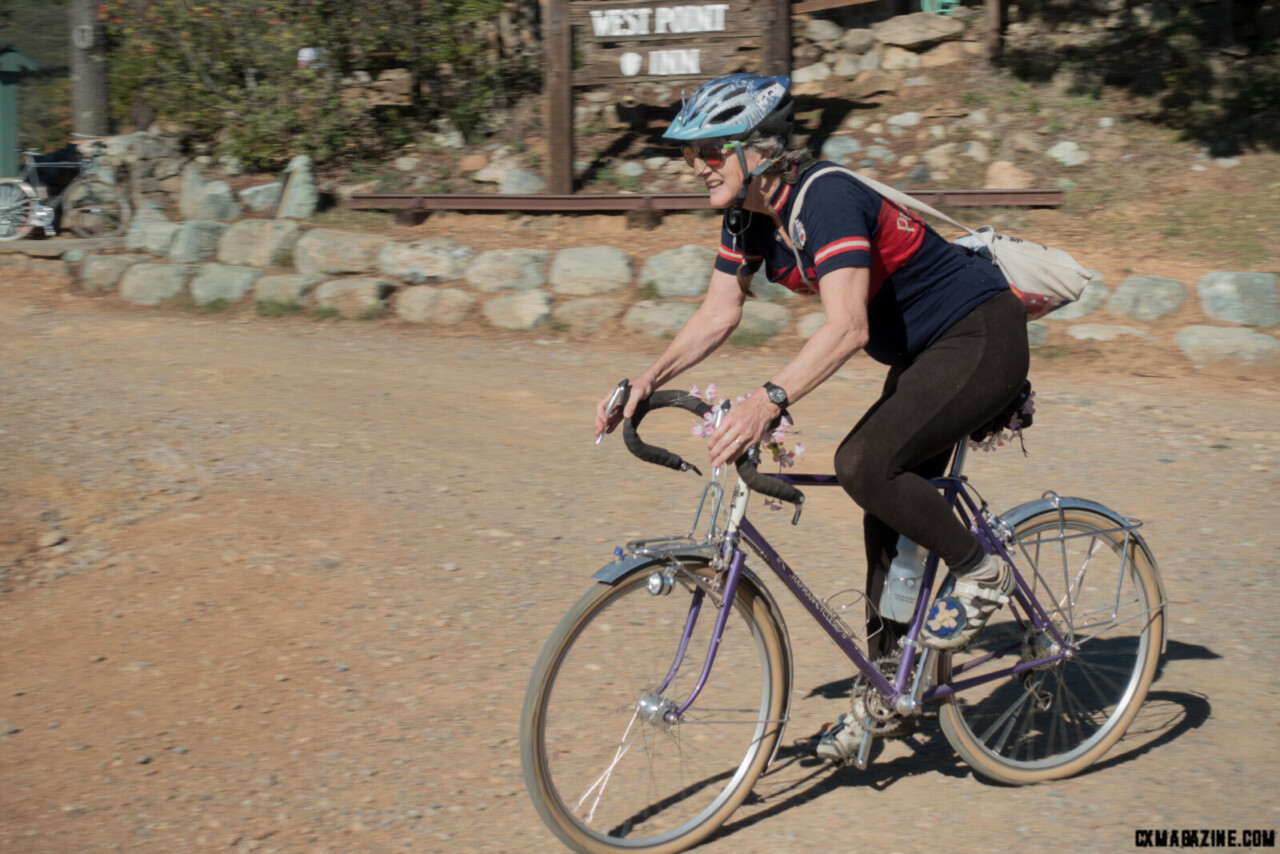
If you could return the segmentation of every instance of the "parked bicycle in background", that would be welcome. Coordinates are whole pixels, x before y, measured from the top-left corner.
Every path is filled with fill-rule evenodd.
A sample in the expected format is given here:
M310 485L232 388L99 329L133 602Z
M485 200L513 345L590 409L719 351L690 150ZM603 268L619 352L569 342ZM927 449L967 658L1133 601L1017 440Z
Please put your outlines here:
M114 170L101 162L107 146L99 140L88 144L93 153L86 155L80 146L72 143L50 154L40 154L30 149L23 150L24 166L18 178L0 179L0 241L12 241L27 237L34 229L41 229L45 237L55 237L59 230L69 230L81 238L108 237L123 233L128 224L130 212L126 191L117 182Z

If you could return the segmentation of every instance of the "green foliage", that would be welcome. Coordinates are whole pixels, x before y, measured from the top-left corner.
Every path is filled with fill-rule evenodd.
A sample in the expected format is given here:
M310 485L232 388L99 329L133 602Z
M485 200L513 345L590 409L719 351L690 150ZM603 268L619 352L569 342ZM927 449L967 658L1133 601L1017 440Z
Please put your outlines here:
M302 306L295 302L281 302L273 300L261 300L256 303L256 314L261 317L279 317L295 315L302 310Z
M113 116L124 120L139 97L164 118L175 121L216 146L216 153L233 155L252 168L279 168L294 154L307 153L319 163L378 156L413 140L418 130L437 118L447 118L468 137L488 130L493 106L538 83L526 59L503 56L491 24L502 10L502 0L230 0L199 5L188 0L104 0L99 7L111 40L111 91ZM341 85L343 77L360 70L374 77L387 67L408 69L412 104L403 108L370 107ZM307 68L297 66L298 50L303 47L317 48L323 61Z

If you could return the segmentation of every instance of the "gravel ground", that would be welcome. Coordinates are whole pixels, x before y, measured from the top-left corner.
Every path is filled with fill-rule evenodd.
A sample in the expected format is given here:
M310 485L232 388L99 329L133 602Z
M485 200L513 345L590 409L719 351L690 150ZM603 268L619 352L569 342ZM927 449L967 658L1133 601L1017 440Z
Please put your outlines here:
M140 309L75 293L53 280L12 275L0 292L0 682L0 776L7 781L0 850L17 852L234 850L268 852L557 851L528 802L519 768L516 731L527 674L551 627L623 539L686 530L699 487L694 478L641 466L614 440L590 444L592 404L619 377L636 373L661 344L436 333L399 325L214 317ZM1102 763L1078 778L1016 790L975 779L928 720L910 741L887 745L867 772L833 771L787 758L757 784L757 794L703 850L745 852L824 850L1129 850L1139 827L1275 829L1277 778L1275 587L1280 402L1273 376L1134 371L1120 350L1036 361L1032 369L1040 408L1025 458L1012 449L974 459L968 472L998 510L1050 490L1091 497L1141 519L1172 596L1169 655L1136 726ZM798 529L777 513L762 525L814 589L834 591L857 579L859 514L841 495L812 499ZM795 410L812 471L824 468L839 438L877 392L882 370L860 357ZM842 710L818 689L850 672L792 602L783 604L798 659L790 744ZM719 354L689 378L733 393L753 388L787 356L781 347ZM670 444L697 453L679 416L670 416ZM910 825L890 811L924 805Z

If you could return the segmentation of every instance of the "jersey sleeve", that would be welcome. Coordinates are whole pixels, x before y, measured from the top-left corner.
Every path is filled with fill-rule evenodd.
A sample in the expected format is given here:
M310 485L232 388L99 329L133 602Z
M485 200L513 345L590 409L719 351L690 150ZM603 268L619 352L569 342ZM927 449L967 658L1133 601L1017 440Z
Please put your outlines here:
M726 224L722 224L720 244L714 264L714 269L732 275L736 274L741 264L745 261L748 271L754 274L760 266L763 260L763 256L757 252L748 251L744 252L744 242L749 243L751 229L747 229L747 234L735 237Z
M796 231L803 231L804 250L812 258L819 279L832 271L847 267L871 267L871 241L875 234L879 209L879 197L845 174L830 174L814 179L805 196Z

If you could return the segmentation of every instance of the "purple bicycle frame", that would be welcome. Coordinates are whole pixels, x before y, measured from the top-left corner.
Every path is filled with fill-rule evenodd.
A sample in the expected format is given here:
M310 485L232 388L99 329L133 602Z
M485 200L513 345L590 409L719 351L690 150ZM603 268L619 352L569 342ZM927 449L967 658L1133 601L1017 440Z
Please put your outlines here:
M739 546L739 538L747 541L848 658L890 705L911 691L910 680L920 645L918 640L930 603L929 596L919 596L906 638L902 658L892 684L864 654L824 601L814 594L747 518L742 518L737 534L727 537L722 549L728 565L721 605L699 678L687 699L664 715L672 723L695 703L710 675L734 595L745 565L746 552ZM1012 598L1019 606L1009 608L1017 624L1024 629L1029 623L1049 635L1062 651L1053 656L1022 662L1002 670L926 690L920 699L926 701L948 696L970 687L1017 674L1053 662L1072 654L1069 646L1021 576L1002 539L992 529L966 488L963 476L949 476L931 480L990 553L998 554L1013 566L1016 585ZM682 661L705 598L703 589L695 591L673 666L655 693L663 694ZM836 475L797 474L773 474L778 479L796 486L838 486ZM1020 640L955 667L952 675L961 674L1022 647ZM932 590L939 563L938 555L930 553L926 559L921 591Z

